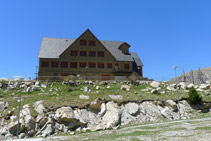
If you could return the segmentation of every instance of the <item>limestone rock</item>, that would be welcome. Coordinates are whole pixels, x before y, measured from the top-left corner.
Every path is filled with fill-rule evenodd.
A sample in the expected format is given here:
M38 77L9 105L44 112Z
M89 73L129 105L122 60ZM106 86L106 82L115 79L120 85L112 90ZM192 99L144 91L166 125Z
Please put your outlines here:
M130 86L128 85L121 85L120 89L123 90L130 91Z
M44 115L44 113L46 110L46 108L44 107L42 103L44 102L42 101L38 101L34 103L33 106L36 112L40 115Z
M125 105L125 110L127 110L127 112L131 115L136 115L139 111L139 105L135 103L129 103Z
M3 111L8 108L9 105L8 102L0 102L0 111Z
M100 98L98 98L93 101L91 103L88 107L88 109L95 112L99 112L101 109L101 104L105 101Z
M24 120L25 122L25 126L28 131L34 129L35 129L35 122L34 118L30 115L26 115L28 116L25 116Z
M18 121L14 122L10 122L8 125L8 129L11 134L16 135L18 126ZM20 121L19 126L20 124L19 129L19 133L25 130L24 120L22 119L20 119Z
M105 127L108 129L116 127L120 122L120 118L121 112L120 107L115 103L111 101L112 102L109 102L106 104L107 110L105 114L102 118L102 121L105 123Z
M90 97L85 95L80 95L79 98L81 99L85 99L86 100L90 99Z
M87 86L85 87L84 88L84 92L91 92L91 88Z
M187 88L195 87L193 86L195 85L191 83L187 85Z
M152 91L151 89L151 94L158 94L158 90L157 89L153 89Z
M121 95L109 95L110 98L115 100L119 100L123 99L123 96Z
M199 88L200 89L210 89L210 84L201 84Z
M46 128L45 129L42 134L43 137L46 137L52 134L53 132L53 128L51 124L47 124Z
M154 81L150 84L152 87L156 87L156 88L160 87L160 83L155 81Z
M177 110L177 104L172 100L166 100L165 103L166 105L174 109L175 110Z
M74 118L74 112L72 108L70 107L62 107L58 109L57 109L55 113L55 117L59 120L57 121L64 122L71 122Z
M177 85L182 89L186 89L187 87L187 86L185 82L181 82Z

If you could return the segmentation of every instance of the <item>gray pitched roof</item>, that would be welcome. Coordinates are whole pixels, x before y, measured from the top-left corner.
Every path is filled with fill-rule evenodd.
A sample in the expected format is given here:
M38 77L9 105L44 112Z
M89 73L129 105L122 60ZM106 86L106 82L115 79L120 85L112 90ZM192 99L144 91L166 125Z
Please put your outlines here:
M136 52L131 52L131 55L138 67L139 66L143 66L143 64L141 60Z
M116 41L101 41L103 40L99 41L107 48L110 53L114 56L117 61L133 61L132 57L130 56L132 55L127 55L123 54L121 50L119 50L120 45L121 45L126 42Z
M55 38L43 38L39 53L38 58L59 58L60 54L64 52L75 40L76 39L71 39Z
M75 40L76 39L72 39L54 38L43 38L39 53L38 57L41 58L59 58L60 54L62 54ZM138 62L139 63L141 62L137 54L136 54L137 56L134 57L137 59L133 59L132 55L126 55L124 54L118 49L120 45L121 45L126 42L116 41L100 41L107 49L115 58L118 61L130 61L137 60Z

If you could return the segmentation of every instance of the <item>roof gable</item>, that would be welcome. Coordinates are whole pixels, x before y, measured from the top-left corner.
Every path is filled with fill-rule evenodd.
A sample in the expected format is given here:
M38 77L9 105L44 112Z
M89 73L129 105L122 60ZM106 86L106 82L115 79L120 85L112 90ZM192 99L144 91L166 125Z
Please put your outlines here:
M88 29L84 32L84 33L79 36L72 44L62 52L60 56L61 56L65 53L66 49L67 51L70 46L71 48L71 45L80 40L82 39L87 40L87 37L92 40L96 40L99 44L101 44L104 49L113 57L114 60L115 58L111 52L104 46L92 32Z
M76 39L72 39L56 38L43 38L39 53L38 57L41 58L60 58L61 55L72 45L78 40L86 34L90 34L92 36L108 51L115 60L120 61L134 61L132 56L123 54L121 50L119 50L119 47L123 44L125 44L125 42L119 41L108 41L98 40L92 32L88 29L85 32Z

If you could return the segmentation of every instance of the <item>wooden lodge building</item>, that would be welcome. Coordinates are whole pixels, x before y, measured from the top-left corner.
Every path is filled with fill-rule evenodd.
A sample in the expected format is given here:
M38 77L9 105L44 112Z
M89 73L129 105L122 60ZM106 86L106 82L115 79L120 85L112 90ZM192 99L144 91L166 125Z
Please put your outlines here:
M51 38L43 38L38 57L39 59L39 65L38 80L45 80L47 79L52 80L60 80L64 78L64 76L72 75L76 76L85 77L89 79L107 80L119 78L123 76L129 76L132 72L136 72L143 78L143 64L137 53L133 52L129 52L130 45L128 43L119 41L107 41L99 40L88 28L85 32L76 39Z

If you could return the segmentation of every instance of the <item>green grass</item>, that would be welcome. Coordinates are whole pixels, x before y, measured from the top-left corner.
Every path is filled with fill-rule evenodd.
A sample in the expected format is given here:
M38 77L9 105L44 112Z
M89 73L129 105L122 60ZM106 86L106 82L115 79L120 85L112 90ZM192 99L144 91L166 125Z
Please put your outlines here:
M34 111L32 106L34 102L41 100L45 101L44 102L44 105L46 108L53 109L64 106L76 106L80 108L90 104L90 102L96 99L97 98L104 98L107 100L112 100L109 96L110 95L122 95L124 99L118 100L113 100L118 103L124 102L127 101L133 101L140 102L144 100L160 100L162 101L170 99L175 100L177 99L176 94L172 92L170 92L167 94L163 94L155 95L157 94L152 94L149 92L142 92L141 90L152 86L143 84L138 86L133 85L132 84L131 89L128 93L128 91L120 90L120 86L123 84L118 83L114 84L110 84L111 89L105 88L108 86L106 85L99 85L99 89L97 90L96 90L96 86L85 84L77 86L71 86L75 90L71 92L67 91L70 86L67 84L63 84L62 86L62 82L42 82L48 84L46 89L43 88L44 91L34 91L30 93L22 92L22 100L23 98L21 105L29 104L32 112L32 115L36 116L36 112ZM9 106L8 110L12 110L12 108L16 108L16 109L14 114L17 114L18 109L18 105L19 105L17 101L19 99L19 95L20 93L19 89L16 89L8 91L5 89L0 89L0 101L6 101L8 102L10 106ZM91 98L88 100L83 100L79 99L79 95L81 95L82 94L87 95ZM88 86L92 88L90 93L84 93L83 90L84 86ZM180 97L181 98L187 98L188 94L183 92L184 91L179 91ZM203 99L207 101L211 101L211 97L203 97ZM165 89L165 85L161 85L162 88ZM48 90L53 89L52 93ZM96 95L96 91L100 92Z
M196 127L195 130L211 130L211 127L210 126L207 126L203 127Z

